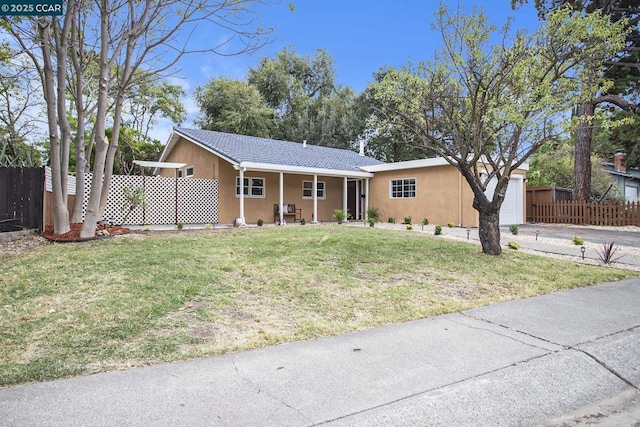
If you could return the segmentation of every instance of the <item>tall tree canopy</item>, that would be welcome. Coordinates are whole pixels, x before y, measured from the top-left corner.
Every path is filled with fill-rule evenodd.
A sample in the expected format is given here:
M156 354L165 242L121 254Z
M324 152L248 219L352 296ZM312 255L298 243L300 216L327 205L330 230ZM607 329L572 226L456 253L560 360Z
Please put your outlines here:
M479 234L484 254L500 255L499 211L505 196L510 177L541 145L557 138L562 129L557 126L577 99L591 99L602 83L598 77L604 63L624 45L624 23L610 23L598 13L583 16L561 9L550 14L545 25L532 36L522 31L513 34L507 26L497 33L482 12L468 17L451 13L442 5L437 14L435 27L441 32L444 47L431 62L400 70L389 69L381 81L373 84L373 91L379 104L378 125L380 134L402 128L412 144L432 150L443 157L461 172L474 194L473 206L479 213ZM495 181L493 196L485 193L491 180ZM492 40L500 40L499 44L492 45Z
M197 125L204 129L261 137L271 137L275 124L275 111L267 105L264 98L257 88L245 82L241 81L222 78L211 79L205 86L196 89L195 98L202 114L201 118L196 121Z
M311 144L353 149L357 142L358 137L364 130L368 113L364 104L364 98L355 94L353 90L347 87L335 86L333 60L328 53L320 49L311 57L302 57L290 49L284 49L271 58L262 59L258 67L249 69L247 82L222 78L215 78L196 90L196 98L202 114L197 124L207 129L294 141L306 141Z
M579 125L575 131L574 200L588 200L591 190L591 163L592 141L594 137L594 129L602 134L597 126L605 118L613 119L623 117L628 120L618 123L618 127L632 126L630 118L636 116L627 114L609 114L596 111L599 105L614 106L624 111L637 110L640 99L638 89L640 81L640 27L640 0L535 0L535 5L542 20L546 19L554 10L568 6L576 13L601 13L609 17L612 22L625 24L626 41L619 51L613 53L603 65L601 74L613 81L612 85L596 93L592 99L586 100L577 107L576 114ZM528 0L511 0L512 8L524 3ZM604 134L608 134L608 128L604 128ZM595 118L600 113L600 119Z
M260 27L255 20L257 4L268 4L271 0L223 0L219 1L197 0L137 1L127 0L86 2L67 0L63 16L0 17L0 25L24 55L29 57L39 77L46 104L52 173L54 233L65 233L71 228L67 205L67 177L72 139L75 147L78 176L76 194L84 194L83 177L87 160L93 156L93 177L81 237L94 236L97 222L102 217L106 203L128 95L132 89L149 75L158 78L170 73L182 56L190 52L189 34L219 29L229 38L222 42L196 51L228 55L255 50L267 41L270 30ZM78 197L71 218L79 220L81 212L79 208L82 198ZM72 130L69 117L77 119L77 130ZM108 124L112 129L111 139L106 136ZM239 44L231 44L232 39L239 40Z

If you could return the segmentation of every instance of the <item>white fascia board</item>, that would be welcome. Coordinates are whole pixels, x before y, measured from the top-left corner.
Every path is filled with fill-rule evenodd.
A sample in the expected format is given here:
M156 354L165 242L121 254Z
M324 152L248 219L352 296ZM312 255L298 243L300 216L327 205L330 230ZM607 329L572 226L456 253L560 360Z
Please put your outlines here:
M431 158L407 161L368 166L361 167L361 169L370 172L377 172L410 169L428 167L441 166L450 164L447 160L441 157Z
M362 170L369 172L375 172L390 171L410 169L430 167L452 165L444 157L437 157L435 158L430 158L407 161L391 163L387 163L379 165L361 167ZM529 163L523 163L518 169L529 171ZM478 162L483 163L484 158L480 158Z
M202 144L190 137L181 133L174 129L160 157L160 161L163 161L173 148L179 139L179 138L183 138L189 141L199 147L217 156L233 165L235 167L239 163L227 157L205 145ZM159 168L155 168L153 173L157 175Z
M238 163L238 162L220 153L190 137L179 132L175 131L176 134L185 139L205 150L215 155L231 164L235 167Z
M170 169L178 169L186 166L186 163L163 162L147 161L134 160L133 163L136 165L143 167L163 168Z
M242 168L246 170L268 172L282 172L291 174L310 175L333 176L338 177L361 178L372 178L373 174L368 172L364 172L340 170L306 167L272 164L252 162L242 162L238 165L234 165L234 169L238 170Z

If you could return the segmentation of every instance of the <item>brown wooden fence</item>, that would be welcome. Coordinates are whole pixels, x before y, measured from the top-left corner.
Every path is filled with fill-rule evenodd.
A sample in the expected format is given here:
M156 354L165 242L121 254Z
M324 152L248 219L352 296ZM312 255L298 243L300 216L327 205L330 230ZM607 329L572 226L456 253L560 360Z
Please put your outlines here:
M20 225L32 228L38 229L42 228L43 208L44 168L0 167L0 231L9 231L8 227L15 225Z
M562 201L553 203L541 203L535 204L532 208L532 215L531 220L535 222L546 223L555 223L578 224L606 226L618 226L633 225L640 226L640 203L635 202L621 203L598 203L571 201Z

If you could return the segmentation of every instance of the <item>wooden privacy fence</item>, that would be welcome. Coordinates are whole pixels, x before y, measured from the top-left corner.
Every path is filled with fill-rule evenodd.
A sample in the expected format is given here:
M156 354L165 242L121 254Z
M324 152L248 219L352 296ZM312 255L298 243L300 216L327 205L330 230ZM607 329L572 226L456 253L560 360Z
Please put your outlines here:
M13 225L21 225L31 228L40 229L42 225L43 206L44 172L43 168L0 167L0 231L9 231Z
M535 222L546 223L555 223L578 224L606 226L618 226L633 225L640 226L640 203L636 202L618 203L600 203L569 201L562 201L553 203L539 203L534 205L531 220Z

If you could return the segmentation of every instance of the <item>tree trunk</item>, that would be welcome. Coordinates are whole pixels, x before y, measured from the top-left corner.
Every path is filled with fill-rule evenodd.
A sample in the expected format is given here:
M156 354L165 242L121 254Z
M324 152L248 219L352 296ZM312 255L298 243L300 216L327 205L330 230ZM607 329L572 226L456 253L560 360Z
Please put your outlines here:
M107 13L106 0L102 0L101 5L101 37L100 72L95 129L95 133L96 149L92 180L89 198L85 215L85 219L81 230L80 237L85 238L94 237L98 220L100 200L102 189L106 157L108 148L108 144L105 131L106 125L106 117L108 109L108 71L109 73L108 61L109 19Z
M63 181L61 177L61 164L63 160L61 157L60 142L56 114L57 109L56 94L54 82L55 78L54 74L53 65L51 62L52 55L51 48L50 27L45 18L40 18L37 23L39 33L44 65L42 81L45 100L47 107L47 117L50 145L50 159L52 175L53 220L54 230L54 234L64 234L70 230L69 217L67 207L67 200L62 196L66 193L63 189Z
M592 101L580 105L577 112L579 119L579 123L575 138L575 155L574 170L573 199L579 201L587 201L590 199L591 183L591 145L593 130L593 119L596 103Z
M502 251L500 243L499 211L497 211L489 204L483 209L479 210L479 235L483 253L490 255L501 255Z

